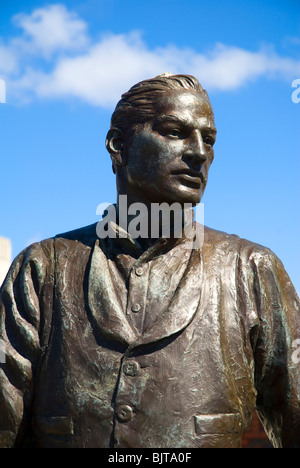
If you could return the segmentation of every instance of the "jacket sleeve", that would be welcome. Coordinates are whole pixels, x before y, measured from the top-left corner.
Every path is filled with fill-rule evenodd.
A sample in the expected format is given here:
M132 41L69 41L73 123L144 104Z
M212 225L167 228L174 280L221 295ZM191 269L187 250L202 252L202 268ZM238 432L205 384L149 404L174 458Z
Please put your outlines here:
M300 317L300 303L296 292L281 262L274 253L266 248L254 253L250 259L252 270L253 287L252 292L260 322L254 348L255 370L255 379L257 394L257 411L267 434L275 448L300 448Z
M46 313L52 301L51 283L52 271L51 263L52 254L51 243L34 244L19 255L14 261L0 290L0 340L1 345L0 380L0 448L9 448L17 446L19 441L25 434L29 437L30 431L30 412L33 398L34 384L34 378L40 356L46 341L46 331L49 326L49 320Z

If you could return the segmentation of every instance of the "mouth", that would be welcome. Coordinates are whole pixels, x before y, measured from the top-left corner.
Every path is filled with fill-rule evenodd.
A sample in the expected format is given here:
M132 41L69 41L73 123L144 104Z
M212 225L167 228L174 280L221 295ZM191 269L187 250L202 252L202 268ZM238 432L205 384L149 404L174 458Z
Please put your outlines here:
M189 169L183 169L175 171L172 174L178 176L181 181L186 185L192 188L199 189L200 189L201 185L205 182L205 179L202 173L197 171L193 171Z

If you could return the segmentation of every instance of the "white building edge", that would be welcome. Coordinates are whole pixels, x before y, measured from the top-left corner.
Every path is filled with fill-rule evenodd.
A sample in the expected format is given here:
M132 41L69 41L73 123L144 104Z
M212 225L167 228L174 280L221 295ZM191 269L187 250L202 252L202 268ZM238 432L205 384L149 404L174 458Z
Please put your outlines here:
M2 237L0 237L0 288L2 284L10 267L11 264L12 248L10 239Z

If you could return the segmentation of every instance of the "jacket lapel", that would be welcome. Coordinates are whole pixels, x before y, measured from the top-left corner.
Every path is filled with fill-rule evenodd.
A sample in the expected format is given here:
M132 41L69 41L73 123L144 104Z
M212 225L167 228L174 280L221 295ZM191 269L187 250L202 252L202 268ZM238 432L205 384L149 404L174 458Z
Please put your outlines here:
M123 311L122 307L115 292L114 282L116 279L112 278L110 272L108 264L109 260L99 245L99 240L97 240L94 246L91 261L88 283L88 299L91 312L99 327L104 334L113 339L129 345L133 344L136 340L136 335L130 326Z
M157 341L175 334L187 327L192 320L199 306L201 296L202 278L202 273L203 265L201 259L201 250L191 250L190 258L185 272L178 286L169 306L150 328L142 336L138 338L134 345L137 346Z

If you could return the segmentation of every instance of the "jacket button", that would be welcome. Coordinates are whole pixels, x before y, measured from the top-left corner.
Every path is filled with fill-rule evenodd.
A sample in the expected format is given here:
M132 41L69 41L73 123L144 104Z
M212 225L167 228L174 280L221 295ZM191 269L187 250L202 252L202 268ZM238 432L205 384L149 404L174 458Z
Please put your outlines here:
M144 269L141 267L137 267L139 268L136 268L135 272L137 276L142 276L144 272Z
M136 303L132 305L131 308L132 312L136 312L135 313L139 312L141 308L140 304Z
M128 361L123 364L123 372L128 376L135 376L139 372L139 368L140 368L138 363L134 361Z
M123 422L127 422L131 420L133 416L133 411L131 407L127 405L121 405L117 411L117 416L119 420Z

